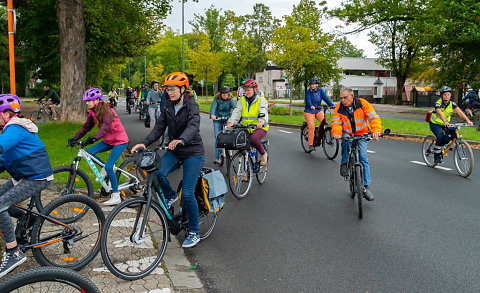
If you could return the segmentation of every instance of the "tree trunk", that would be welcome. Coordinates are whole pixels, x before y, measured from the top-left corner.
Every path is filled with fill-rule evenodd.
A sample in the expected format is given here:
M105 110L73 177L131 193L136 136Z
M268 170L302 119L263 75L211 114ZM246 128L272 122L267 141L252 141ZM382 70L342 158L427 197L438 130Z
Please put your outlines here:
M402 76L398 76L397 74L396 79L396 87L397 85L395 96L395 104L397 105L401 105L402 103L403 88L406 79Z
M57 18L59 29L61 76L61 87L62 113L61 120L76 121L84 121L86 116L85 105L81 98L86 88L86 67L85 28L83 0L57 0Z

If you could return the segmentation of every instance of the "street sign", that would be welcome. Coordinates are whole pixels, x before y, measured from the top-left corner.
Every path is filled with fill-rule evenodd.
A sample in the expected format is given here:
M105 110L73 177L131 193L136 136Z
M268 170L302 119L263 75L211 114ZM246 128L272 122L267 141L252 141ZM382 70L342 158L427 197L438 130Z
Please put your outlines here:
M201 80L201 85L202 89L204 86L204 82L205 81Z

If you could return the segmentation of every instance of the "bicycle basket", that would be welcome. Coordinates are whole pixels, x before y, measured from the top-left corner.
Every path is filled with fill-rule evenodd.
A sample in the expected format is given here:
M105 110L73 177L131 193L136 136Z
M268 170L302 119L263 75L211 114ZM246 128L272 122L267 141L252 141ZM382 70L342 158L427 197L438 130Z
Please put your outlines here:
M156 152L152 151L145 151L138 156L136 160L136 163L139 168L148 172L153 172L160 169L161 165L161 158Z
M222 148L234 150L246 150L250 148L250 142L249 137L250 135L247 129L241 128L236 129L226 129L221 132L217 135L216 142L216 148Z

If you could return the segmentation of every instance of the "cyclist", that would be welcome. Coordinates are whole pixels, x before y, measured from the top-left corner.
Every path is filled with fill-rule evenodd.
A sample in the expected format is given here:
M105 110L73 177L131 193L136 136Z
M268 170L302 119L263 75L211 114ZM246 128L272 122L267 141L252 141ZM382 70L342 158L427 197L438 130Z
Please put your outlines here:
M19 114L21 107L21 101L17 96L9 94L0 95L0 125L3 129L0 138L0 173L6 170L13 178L0 186L0 231L6 243L6 247L0 267L0 278L27 260L22 251L18 249L13 224L9 214L16 217L24 213L20 210L11 206L38 194L52 183L53 175L49 157L44 145L38 136L38 128L31 120Z
M131 87L128 87L128 88L125 94L126 98L126 109L127 113L129 111L129 107L131 103L132 103L134 98L134 94Z
M462 102L467 105L466 111L471 119L472 117L473 119L473 109L476 105L480 104L480 100L479 97L474 89L469 89L467 94L462 98Z
M60 103L61 101L57 93L46 84L44 86L44 91L43 95L38 99L39 104L45 97L45 102L42 102L45 106L49 107L52 113L53 117L54 120L58 120L57 115L56 108Z
M117 178L113 169L114 165L121 155L127 146L128 141L128 137L120 120L116 112L107 103L103 101L103 95L100 89L96 88L90 88L84 93L83 98L89 111L88 117L83 126L68 142L72 146L95 126L98 126L99 130L95 135L87 138L86 144L92 144L103 138L103 140L86 150L86 151L102 162L96 155L96 154L112 150L112 151L101 173L102 176L108 175L109 181L111 184L112 190L111 199L102 203L106 205L115 205L121 202Z
M309 150L314 150L314 140L315 122L315 118L321 122L323 121L325 115L322 110L315 109L321 107L322 101L324 101L331 107L335 106L328 97L322 88L318 87L320 82L318 78L315 77L310 80L310 87L305 93L305 103L304 116L307 123L308 129L308 140Z
M109 100L110 104L112 104L114 108L116 108L118 100L118 95L116 91L116 88L112 88L108 95L109 96Z
M170 99L165 102L165 106L157 120L154 128L141 144L137 144L132 148L132 152L141 147L145 148L149 145L156 141L164 134L168 125L169 128L170 143L168 145L168 150L163 154L161 168L156 174L165 197L169 206L178 199L178 195L172 188L167 178L170 173L179 168L181 162L183 165L182 200L186 208L188 219L188 233L186 238L182 244L182 247L193 247L200 241L199 230L199 223L198 206L194 194L195 187L203 165L204 159L204 149L202 139L200 135L200 114L199 107L194 98L193 94L188 90L189 82L188 78L184 73L178 72L168 74L164 82L165 87Z
M474 125L460 109L455 102L449 100L452 98L452 89L447 86L445 86L440 89L441 98L435 103L435 111L432 113L429 124L431 130L436 137L437 138L434 147L434 164L440 164L443 162L441 149L446 144L455 136L455 129L449 129L451 116L454 111L471 126Z
M241 119L242 124L246 125L257 121L255 130L248 129L251 134L250 138L250 142L253 147L258 150L261 155L259 164L263 166L267 164L268 155L261 144L261 139L266 135L269 128L268 121L268 103L264 96L258 95L258 85L256 81L252 79L248 79L243 85L244 95L237 104L226 126L228 128L232 127L234 123L238 123ZM260 114L264 114L264 117L258 117Z
M150 118L150 130L152 130L155 124L156 120L156 118L159 114L159 105L156 103L161 103L162 101L162 97L163 93L159 88L159 82L157 81L153 81L152 83L152 87L153 89L148 92L146 100L146 105L148 105L148 111Z
M373 140L378 140L382 130L381 119L369 102L361 98L354 97L353 89L345 88L340 91L341 103L336 104L332 121L332 133L335 139L341 139L341 137L348 137L354 135L362 135L372 131ZM359 142L359 160L363 167L365 192L364 196L366 200L373 201L374 197L369 188L371 182L368 158L367 157L367 149L368 141L362 138ZM342 153L340 172L341 176L346 177L348 174L347 164L351 141L342 141L341 145L342 147L341 153Z
M216 138L219 132L221 132L223 128L226 124L226 120L217 120L217 117L230 118L232 111L236 107L230 88L227 86L223 86L217 94L213 101L211 105L210 112L210 117L213 121L214 131L214 137ZM220 150L215 146L215 157L214 164L220 164Z

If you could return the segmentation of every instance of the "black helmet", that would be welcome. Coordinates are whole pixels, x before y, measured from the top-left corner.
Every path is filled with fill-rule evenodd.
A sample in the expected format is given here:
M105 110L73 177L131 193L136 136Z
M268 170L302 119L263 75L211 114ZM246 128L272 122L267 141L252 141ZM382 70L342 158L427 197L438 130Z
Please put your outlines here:
M310 80L310 84L319 84L320 82L319 78L315 77L311 79Z
M440 95L443 95L443 93L448 92L452 93L452 89L451 88L447 86L443 86L440 90Z
M155 84L159 84L159 81L155 80L151 82L151 86L152 88Z
M221 86L220 93L230 93L231 90L230 89L228 86L223 86L222 88Z

